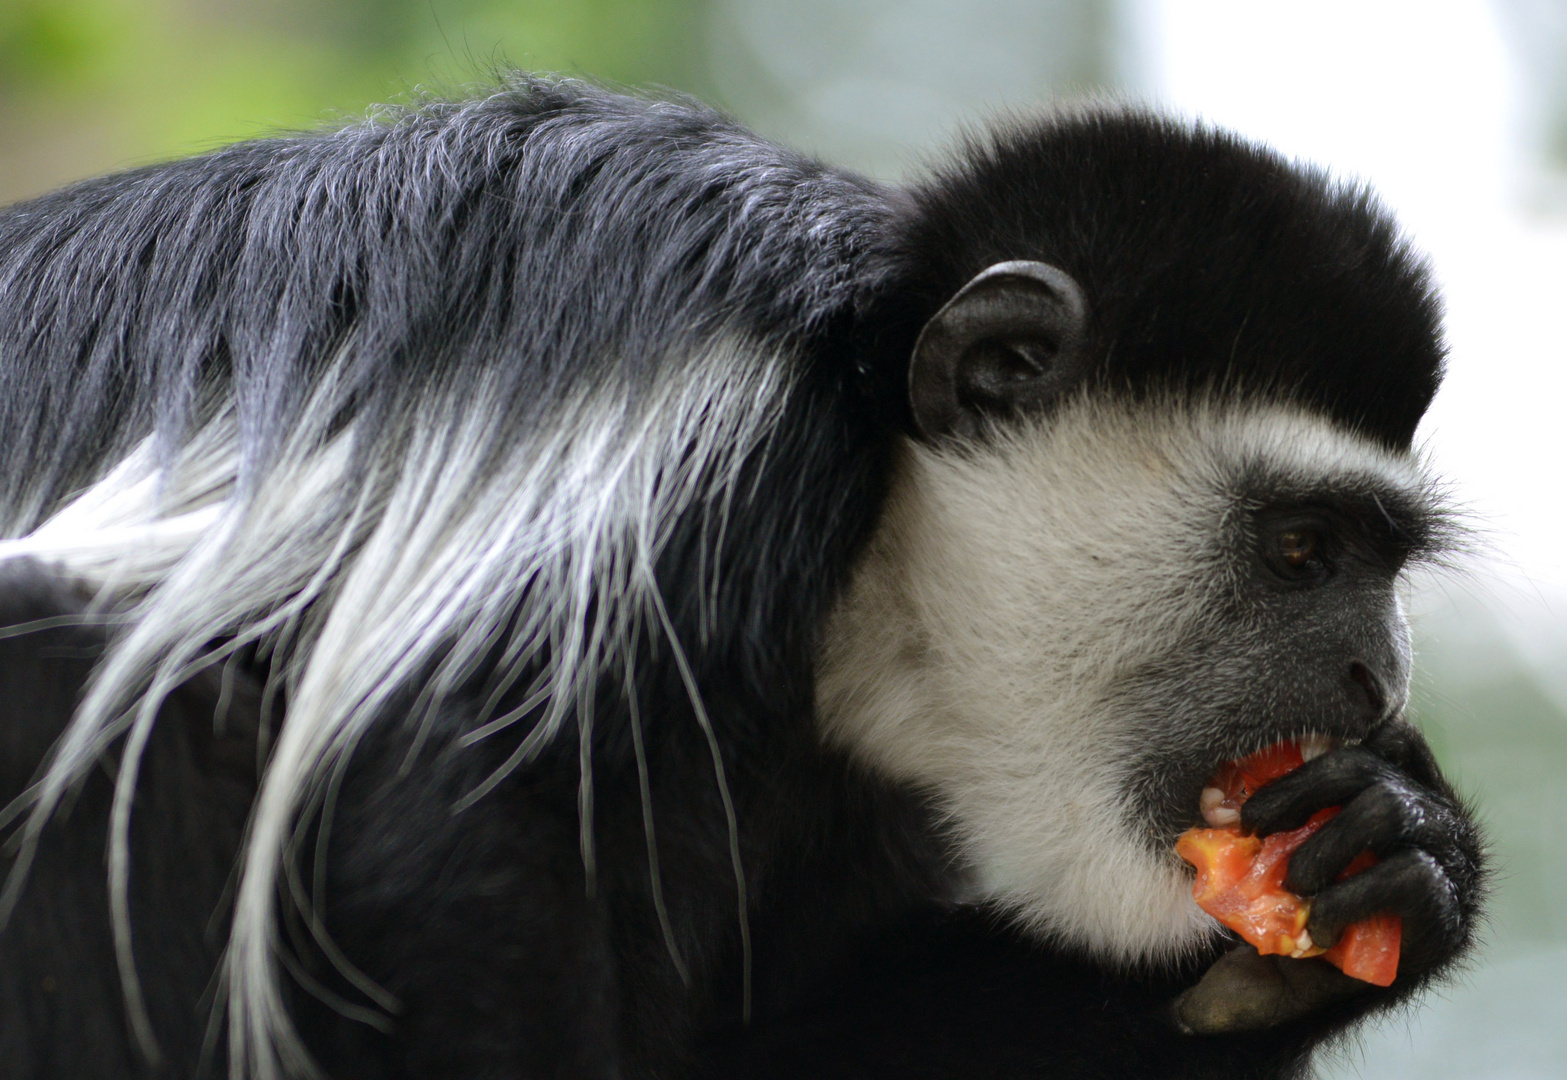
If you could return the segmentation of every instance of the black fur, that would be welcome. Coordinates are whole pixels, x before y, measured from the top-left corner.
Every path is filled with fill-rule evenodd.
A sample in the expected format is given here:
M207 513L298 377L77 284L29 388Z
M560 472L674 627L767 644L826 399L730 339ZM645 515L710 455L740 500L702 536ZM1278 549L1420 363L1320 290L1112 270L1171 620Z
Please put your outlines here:
M233 396L243 441L242 488L265 474L328 357L356 334L351 414L366 433L393 423L437 385L486 394L505 420L486 454L505 455L508 433L547 425L574 388L607 380L644 390L662 361L734 330L788 357L798 385L724 526L693 510L661 552L656 576L716 729L736 806L754 955L746 973L721 793L671 649L643 633L632 651L667 912L684 980L655 915L629 702L607 679L592 729L596 859L591 881L579 851L580 759L572 726L461 815L450 808L508 757L520 734L459 748L492 687L484 671L445 704L415 768L406 769L415 685L359 745L327 822L312 819L323 855L296 868L333 944L390 999L377 1005L286 906L292 1011L318 1061L337 1077L1298 1076L1313 1046L1421 979L1249 1035L1183 1035L1170 1006L1214 958L1163 974L1116 974L1017 937L989 914L952 904L951 850L922 793L898 789L821 744L813 722L813 655L820 624L878 514L894 437L910 432L907 361L922 324L975 272L1001 259L1041 259L1067 270L1087 295L1092 381L1136 393L1211 387L1301 401L1393 448L1405 448L1442 375L1436 304L1422 269L1372 202L1229 136L1126 111L1007 126L910 191L892 191L777 149L702 108L612 95L573 83L521 80L481 102L425 104L389 122L247 144L78 186L0 213L0 474L8 534L23 535L150 433L178 446L213 394ZM138 968L165 1061L151 1066L125 1031L101 881L106 789L95 775L47 834L22 903L0 936L0 1056L14 1077L222 1073L223 1040L203 1038L225 915L224 887L254 786L265 665L243 653L229 726L217 737L200 720L223 693L206 677L171 699L139 785L132 878ZM81 625L1 639L0 799L19 795L91 674L91 659L50 659L53 648L102 648L111 629ZM0 593L6 623L84 611L83 601L31 569L10 572ZM1419 975L1448 964L1469 937L1478 887L1476 843L1467 831L1454 848L1462 916ZM709 611L699 584L720 571Z
M210 984L226 933L223 898L256 780L257 696L244 680L233 686L216 725L222 689L218 679L203 677L182 687L164 706L137 803L131 853L135 863L132 903L143 948L157 960L139 969L174 1076L199 1059L208 1024L200 1005L210 1001ZM126 1030L110 931L104 872L107 812L115 758L111 752L83 782L65 812L52 823L32 872L28 893L0 934L0 1069L7 1077L134 1076L145 1072ZM84 599L42 567L25 561L7 563L0 574L0 686L0 802L9 803L23 792L68 718L108 638L103 616L89 613Z

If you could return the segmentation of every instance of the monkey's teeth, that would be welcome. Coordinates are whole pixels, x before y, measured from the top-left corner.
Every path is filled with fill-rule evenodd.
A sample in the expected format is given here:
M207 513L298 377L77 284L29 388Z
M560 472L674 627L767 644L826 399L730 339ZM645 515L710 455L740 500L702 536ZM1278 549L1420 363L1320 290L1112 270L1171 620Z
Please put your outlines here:
M1201 792L1200 805L1202 815L1208 826L1220 828L1236 824L1240 821L1240 811L1222 805L1225 797L1222 790L1212 787L1207 787Z
M1295 949L1289 954L1294 958L1301 958L1311 953L1314 947L1314 943L1307 930L1302 929L1295 939Z
M1300 750L1304 761L1310 761L1336 748L1338 741L1330 736L1322 735L1306 735L1299 740Z

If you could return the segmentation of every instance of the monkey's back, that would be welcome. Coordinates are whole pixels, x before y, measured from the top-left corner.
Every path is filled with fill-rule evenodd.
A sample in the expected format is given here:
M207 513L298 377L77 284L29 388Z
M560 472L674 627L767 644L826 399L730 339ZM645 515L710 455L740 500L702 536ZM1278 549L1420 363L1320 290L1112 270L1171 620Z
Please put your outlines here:
M648 391L660 363L725 334L798 352L842 321L889 210L879 189L768 144L705 108L605 94L579 84L516 77L504 91L463 103L433 101L337 130L261 140L85 183L0 212L0 475L5 530L16 536L155 431L168 449L186 437L216 395L235 402L247 475L267 469L314 380L350 343L357 358L342 376L365 428L414 405L433 381L478 386L518 425L534 425L584 387L619 381L633 394Z

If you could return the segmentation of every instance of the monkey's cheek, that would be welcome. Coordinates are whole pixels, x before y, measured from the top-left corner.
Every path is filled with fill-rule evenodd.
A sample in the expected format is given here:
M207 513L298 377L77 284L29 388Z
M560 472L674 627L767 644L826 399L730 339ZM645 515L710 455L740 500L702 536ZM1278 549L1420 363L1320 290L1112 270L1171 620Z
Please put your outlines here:
M1323 961L1260 955L1251 945L1241 945L1222 956L1196 985L1175 999L1171 1007L1173 1023L1186 1034L1200 1036L1232 1034L1262 1030L1301 1019L1327 1006L1359 995L1371 989L1370 984L1351 978Z

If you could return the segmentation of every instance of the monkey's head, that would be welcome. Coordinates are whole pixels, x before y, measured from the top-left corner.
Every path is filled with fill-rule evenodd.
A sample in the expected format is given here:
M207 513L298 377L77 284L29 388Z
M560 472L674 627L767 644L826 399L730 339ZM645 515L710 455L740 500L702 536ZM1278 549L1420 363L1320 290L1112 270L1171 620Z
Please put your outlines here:
M1438 311L1423 269L1364 191L1339 187L1231 137L1130 116L1097 116L1019 131L968 150L968 166L918 190L897 259L907 328L901 363L909 407L888 503L824 637L817 699L827 735L893 777L928 791L945 814L972 874L972 896L1001 905L1043 934L1128 963L1172 957L1201 943L1212 925L1190 900L1190 874L1171 851L1177 834L1199 822L1199 791L1220 764L1286 738L1351 743L1401 720L1410 674L1409 634L1397 589L1409 560L1440 554L1447 531L1434 489L1409 444L1441 376Z

